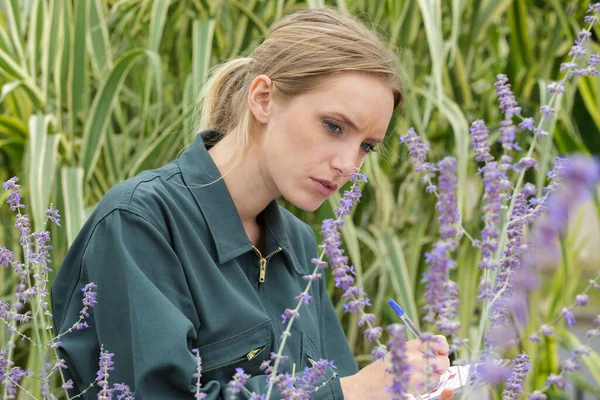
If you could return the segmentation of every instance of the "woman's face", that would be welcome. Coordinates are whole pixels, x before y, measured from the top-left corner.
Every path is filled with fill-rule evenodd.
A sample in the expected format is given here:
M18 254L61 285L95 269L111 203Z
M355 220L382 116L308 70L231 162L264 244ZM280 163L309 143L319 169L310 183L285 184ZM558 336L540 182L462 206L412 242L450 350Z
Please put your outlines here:
M393 91L375 76L354 72L346 72L327 78L320 88L297 96L285 102L271 101L269 115L261 136L260 147L263 158L260 162L262 174L273 194L282 196L288 201L303 210L314 211L331 195L348 181L350 173L361 164L367 154L382 142L393 112Z

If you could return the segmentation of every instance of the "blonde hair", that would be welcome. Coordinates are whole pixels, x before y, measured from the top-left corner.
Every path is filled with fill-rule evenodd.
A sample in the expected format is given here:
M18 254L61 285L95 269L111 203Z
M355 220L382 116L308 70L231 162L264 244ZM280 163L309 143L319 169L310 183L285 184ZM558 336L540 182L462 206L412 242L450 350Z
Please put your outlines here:
M288 15L275 24L263 42L246 58L233 59L216 67L201 92L199 100L200 119L198 131L213 129L225 134L236 130L238 150L247 148L254 118L248 107L247 97L251 83L258 75L266 75L275 83L273 97L283 101L316 88L330 75L347 71L363 72L379 77L390 86L394 96L394 109L398 108L404 99L396 64L397 56L386 48L377 35L356 18L341 14L333 8L305 9Z

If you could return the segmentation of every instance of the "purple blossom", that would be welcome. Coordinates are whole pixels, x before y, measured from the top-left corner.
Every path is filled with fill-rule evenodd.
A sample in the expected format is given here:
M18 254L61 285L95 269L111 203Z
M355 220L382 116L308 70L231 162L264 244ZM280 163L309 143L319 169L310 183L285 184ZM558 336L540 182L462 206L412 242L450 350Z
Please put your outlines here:
M369 313L363 313L359 316L358 323L359 326L363 326L365 324L370 325L374 324L376 318L375 314Z
M540 108L540 112L543 114L545 119L548 120L554 115L556 110L546 105L545 105Z
M589 296L586 294L581 294L576 296L576 305L579 306L585 306L588 304L589 300Z
M518 125L520 129L524 131L527 130L533 131L534 127L535 120L534 119L529 117L530 118L526 118Z
M371 354L373 357L373 361L381 360L385 357L388 352L388 350L385 345L381 344L376 346L371 350Z
M500 107L505 116L506 119L510 119L516 115L520 115L521 111L521 107L519 107L514 95L511 89L511 85L508 83L508 79L507 75L503 74L497 74L497 81L495 84L496 91L499 98Z
M569 57L576 58L585 56L587 53L587 51L583 45L577 44L573 46L572 46L569 52Z
M57 226L60 226L60 217L58 209L54 209L52 203L45 212L46 217Z
M569 329L576 323L575 319L573 315L572 310L570 307L563 307L561 314L564 317Z
M535 168L537 171L538 164L537 160L531 157L522 157L524 158L520 159L518 164L520 170L522 169Z
M528 396L528 400L547 400L547 396L545 394L538 390L536 390Z
M63 390L64 389L69 389L67 390L73 389L73 381L70 379L62 385Z
M113 390L109 386L109 371L114 370L114 362L111 360L115 353L110 353L107 351L101 350L99 365L99 368L96 374L97 375L96 380L97 385L100 387L100 391L98 394L98 399L107 400L112 398Z
M440 192L439 199L436 205L436 209L440 215L439 219L440 225L440 240L454 239L457 233L456 226L460 221L460 215L458 211L456 194L455 194L458 181L456 177L456 172L457 166L456 159L452 157L446 157L437 164L440 171L439 180L439 186Z
M485 204L482 208L484 212L484 228L481 233L482 239L481 247L482 261L477 265L481 269L495 269L498 265L492 261L493 254L497 249L497 239L500 235L499 228L499 214L501 209L504 187L502 182L504 178L503 173L498 170L498 164L495 162L490 162L481 169L483 173L484 193L483 200Z
M522 190L521 189L521 194L527 198L528 197L534 196L537 194L537 190L534 184L527 182L524 186Z
M51 263L50 254L49 252L52 248L52 246L46 244L50 242L50 232L46 231L36 232L31 235L36 240L37 244L38 252L32 252L30 256L30 261L34 263L47 264Z
M14 259L14 253L10 251L5 247L0 247L0 265L4 266L5 268L9 266L9 265Z
M502 395L502 399L509 399L517 400L519 396L519 393L523 392L523 384L525 380L527 372L530 371L531 367L528 356L524 353L518 355L516 359L513 361L514 365L510 375L505 383L505 388Z
M348 312L356 314L362 311L363 311L365 306L372 306L368 297L361 297L355 299L348 302L343 305L345 312Z
M600 65L600 53L598 54L592 54L588 62L588 66L593 67Z
M442 309L447 296L446 292L448 279L448 271L455 267L454 260L451 259L449 253L452 244L443 241L439 241L434 244L432 251L425 254L427 264L429 265L429 271L424 272L422 282L426 283L424 296L426 303L423 308L427 313L423 320L434 323L436 316Z
M501 126L499 130L501 134L499 138L498 137L498 142L502 144L503 149L510 150L514 149L519 151L520 149L519 143L515 141L516 135L516 127L512 123L512 119L506 119L500 122Z
M483 120L475 120L469 129L471 133L472 141L472 145L474 149L476 157L475 160L478 162L488 162L494 159L490 153L489 136L489 132Z
M282 324L283 324L289 319L295 318L299 318L300 317L299 312L294 309L292 309L286 308L284 312L281 317L282 317Z
M551 336L553 333L553 327L549 325L545 324L544 324L540 327L540 331L543 335L547 336Z
M377 340L381 337L382 332L382 328L378 326L371 328L365 330L364 333L365 339L370 343Z
M409 393L409 384L411 368L406 355L406 337L404 331L404 326L395 323L388 326L389 338L388 344L390 351L390 364L387 370L392 376L393 384L387 389L391 396L392 400L404 400L407 393Z
M548 387L554 385L559 389L564 389L566 385L566 382L564 376L551 373L548 377L546 382Z
M248 378L250 378L250 375L246 374L242 368L236 368L236 372L233 376L231 381L227 384L227 391L231 396L231 400L235 399L237 394L240 392L245 385Z
M558 82L553 82L548 85L548 92L551 94L559 93L560 94L564 94L566 93L565 86L565 82L563 81L556 81Z
M304 275L301 277L305 280L308 280L313 281L317 280L321 278L321 273L317 273L313 274Z
M435 171L435 167L432 163L426 162L426 154L429 150L429 146L427 142L423 142L421 138L416 134L415 129L411 127L406 135L400 137L400 143L405 143L409 148L409 155L413 164L417 172L426 172L422 178L423 182L427 182L429 178L433 177L433 171Z
M301 301L305 303L305 304L309 304L311 302L312 298L307 292L303 291L300 295L296 296L295 299L297 301Z
M21 197L20 189L20 185L16 184L19 180L19 178L15 176L2 184L2 187L10 192L7 199L7 202L10 206L10 210L13 212L17 211L17 210L26 207L20 203Z
M493 385L497 385L506 380L510 373L510 369L500 363L494 362L488 360L476 366L476 373L479 378Z

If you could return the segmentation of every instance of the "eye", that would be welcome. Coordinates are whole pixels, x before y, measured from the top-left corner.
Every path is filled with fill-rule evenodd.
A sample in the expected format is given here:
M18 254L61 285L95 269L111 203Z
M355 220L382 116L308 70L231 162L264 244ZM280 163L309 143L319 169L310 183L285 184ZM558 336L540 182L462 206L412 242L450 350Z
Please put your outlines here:
M366 142L362 142L361 145L361 149L367 154L373 152L377 151L376 150L374 146Z
M330 121L324 121L324 124L331 133L336 134L338 135L342 133L342 127L338 124L334 122Z

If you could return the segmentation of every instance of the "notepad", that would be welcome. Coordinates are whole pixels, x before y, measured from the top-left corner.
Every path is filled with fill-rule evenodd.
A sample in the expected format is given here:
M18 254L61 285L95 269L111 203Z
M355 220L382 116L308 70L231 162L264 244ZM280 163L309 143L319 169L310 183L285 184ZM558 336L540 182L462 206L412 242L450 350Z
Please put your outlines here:
M440 377L440 381L437 387L433 390L418 397L416 399L425 400L430 400L439 399L442 393L446 389L453 389L455 394L459 394L465 388L476 389L485 386L486 382L480 379L473 373L476 368L471 365L466 365L464 366L452 366ZM493 363L500 363L504 365L508 364L510 360L498 360Z

